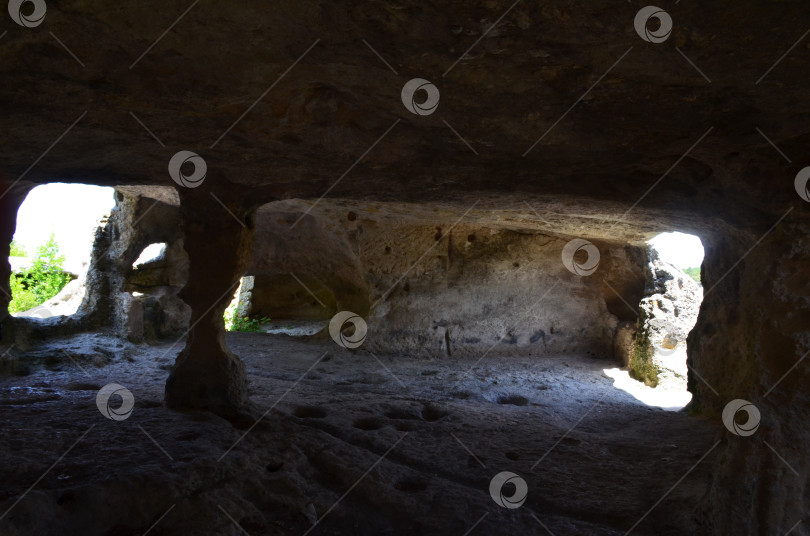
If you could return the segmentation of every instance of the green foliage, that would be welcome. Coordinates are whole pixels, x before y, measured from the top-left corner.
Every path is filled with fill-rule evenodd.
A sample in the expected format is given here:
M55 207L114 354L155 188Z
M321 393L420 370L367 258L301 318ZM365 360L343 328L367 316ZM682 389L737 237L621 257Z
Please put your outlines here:
M9 312L14 313L26 311L40 304L35 294L30 291L24 285L24 279L16 274L12 273L10 279L10 284L12 300L9 304Z
M70 280L71 276L63 270L64 256L59 255L59 248L53 233L47 242L39 247L35 258L30 268L11 274L10 283L13 298L9 305L9 312L13 313L25 311L43 303L58 294Z
M232 310L229 307L224 316L226 331L251 332L262 332L261 325L270 322L270 318L264 317L257 319L251 319L248 317L239 316L236 310Z
M701 278L700 280L701 271L700 267L690 267L692 268L687 268L683 270L686 274L693 278L698 284L701 284Z
M261 325L271 322L270 318L264 317L257 319L252 319L240 315L238 309L238 300L234 299L226 309L223 316L226 331L251 332L262 332Z
M265 317L258 319L251 319L248 317L237 317L233 320L231 331L248 332L262 332L261 325L269 322L271 320Z
M9 256L14 257L26 257L27 255L26 251L25 251L24 247L17 243L16 241L12 240L10 247L10 252Z

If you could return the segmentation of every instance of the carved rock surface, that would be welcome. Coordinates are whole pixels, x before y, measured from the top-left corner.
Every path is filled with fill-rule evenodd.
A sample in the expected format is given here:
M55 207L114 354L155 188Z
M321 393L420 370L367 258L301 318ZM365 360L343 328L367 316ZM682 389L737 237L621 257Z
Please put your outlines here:
M697 321L704 289L689 276L672 264L661 259L655 249L651 248L649 252L649 261L646 268L647 284L644 297L639 304L639 327L638 344L645 344L645 348L639 350L650 358L655 368L659 387L683 390L687 386L686 340Z

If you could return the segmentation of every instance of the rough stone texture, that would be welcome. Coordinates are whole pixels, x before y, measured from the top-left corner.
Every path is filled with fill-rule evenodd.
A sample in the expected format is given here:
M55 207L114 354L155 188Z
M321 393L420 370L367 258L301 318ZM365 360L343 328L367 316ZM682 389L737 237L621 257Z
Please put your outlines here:
M190 314L189 308L177 295L188 279L189 261L183 246L183 237L180 231L179 199L173 188L151 189L124 187L116 190L116 204L109 225L109 244L97 243L104 269L98 269L98 277L106 279L106 291L102 290L100 296L108 295L113 313L112 325L115 331L133 342L183 336L187 331ZM166 243L167 247L160 258L136 267L132 265L146 247L156 243Z
M645 289L645 296L639 304L642 324L653 344L668 350L683 343L697 320L703 296L703 288L680 269L668 262L661 260L656 249L650 248L650 261L647 265L648 285Z
M5 73L16 83L3 86L4 124L15 134L4 139L4 172L12 181L86 109L89 113L24 178L41 183L56 177L108 184L167 184L166 162L181 147L205 152L210 172L204 188L232 192L250 206L289 197L317 198L399 118L400 124L330 192L330 197L459 202L465 208L481 197L481 206L504 206L500 193L514 193L515 206L548 194L562 194L591 213L617 214L607 208L617 202L626 209L711 126L715 129L641 203L639 209L656 207L663 228L671 217L689 227L687 215L697 212L751 229L770 224L795 195L791 188L774 189L767 170L796 174L753 128L760 123L786 154L802 155L807 135L801 105L806 99L803 56L790 54L761 84L753 84L805 29L810 7L798 0L773 4L747 0L733 5L678 5L672 38L658 46L643 42L632 28L637 5L596 4L582 0L517 5L459 64L453 64L511 4L454 0L431 5L325 4L314 0L273 5L252 1L235 10L211 3L193 10L147 54L134 63L187 6L152 0L127 9L100 1L49 5L47 24L31 30L6 22L8 33L2 52ZM440 85L440 111L430 116L414 116L402 106L399 93L406 80L418 75ZM631 45L633 49L525 159L520 157ZM321 40L217 145L207 150L317 38ZM675 50L676 45L715 81L709 85ZM84 69L54 41L47 31L54 31L86 65ZM163 149L129 114L130 110L169 146ZM393 74L363 42L365 38L400 74ZM441 120L451 124L480 154L476 156ZM645 213L634 209L628 228Z
M776 534L784 527L790 528L804 518L810 499L810 469L802 443L810 413L810 401L806 387L808 380L807 356L810 350L810 286L805 275L810 256L809 225L801 223L783 222L746 255L755 240L739 241L710 239L704 242L708 249L701 276L704 286L704 300L696 327L689 336L689 388L695 395L695 406L705 413L719 412L728 401L740 398L751 402L762 412L761 424L755 436L743 437L727 434L722 435L722 456L714 471L708 500L703 510L706 518L716 527L738 533ZM744 257L741 266L731 271L732 260ZM802 534L807 532L804 521L794 532ZM733 489L735 499L730 501L728 489Z
M14 319L8 314L8 305L11 300L11 292L10 283L11 267L8 261L8 257L16 223L17 210L24 200L31 186L23 186L10 184L0 168L0 186L3 190L3 194L0 198L0 342L4 345L12 344L16 336Z
M345 203L324 201L304 217L298 202L273 203L259 211L248 273L253 277L249 299L243 295L240 306L248 316L278 319L328 319L338 310L349 310L365 316L372 326L367 343L378 352L404 351L429 357L459 353L480 355L502 341L500 352L549 354L585 352L611 356L618 325L637 314L631 303L638 303L644 284L643 249L603 242L599 271L586 278L568 273L561 261L562 246L573 237L546 235L535 230L464 224L448 225L439 216L415 215L401 205L379 204L359 218ZM116 287L119 332L135 343L147 338L174 336L187 328L187 316L173 314L172 302L160 302L185 283L188 265L180 240L167 249L163 257L131 270L128 261L151 239L140 234L120 238L118 249L125 249ZM139 218L139 226L158 228L177 220L173 203L145 213L133 208L133 202L120 201L113 222L115 229L123 228L128 219ZM150 208L155 202L149 197L138 198L138 206ZM132 297L132 291L149 295Z
M255 278L252 276L246 276L241 279L235 297L235 310L236 314L242 317L247 317L251 314L252 304L252 296L255 283Z
M646 278L645 296L639 304L638 332L632 350L636 356L642 356L653 366L650 370L651 381L662 388L682 390L687 387L686 339L697 321L704 289L689 276L672 264L660 259L657 251L652 247L649 251L649 261L646 266Z
M359 207L346 202L323 201L304 216L299 202L276 202L260 210L250 273L256 276L252 296L251 316L284 319L330 318L337 310L348 310L365 317L370 329L365 344L375 351L385 353L407 352L415 356L482 355L501 343L500 354L534 354L587 353L612 357L616 328L621 321L635 318L636 310L628 303L638 303L644 288L643 248L600 241L600 267L593 276L572 275L562 264L561 251L571 236L549 235L525 228L521 232L498 225L448 223L441 216L415 215L406 206L381 203L357 216Z
M806 442L810 402L807 397L810 295L806 276L810 207L793 191L793 177L808 161L806 32L810 14L807 1L682 2L668 6L676 25L666 44L642 42L632 27L637 4L584 1L520 2L492 28L513 2L452 0L438 3L246 2L236 10L229 3L202 1L164 35L188 4L150 0L135 5L98 1L49 2L45 25L22 29L5 18L0 55L7 84L0 85L2 172L2 252L13 234L13 213L28 187L56 179L108 185L168 186L167 161L181 148L203 153L210 171L204 185L184 199L185 247L192 264L184 296L193 309L189 347L175 370L178 401L217 410L244 401L238 362L223 350L219 297L242 275L244 230L209 194L216 194L240 220L265 203L298 197L415 203L414 214L432 213L447 226L463 216L465 225L496 223L635 246L656 232L678 230L699 235L707 249L702 278L707 293L696 327L689 336L690 388L696 396L693 408L711 419L732 399L745 398L761 408L764 423L753 438L722 434L700 531L718 534L803 534L806 529L810 462L798 449ZM439 111L431 116L413 116L400 103L401 86L414 76L429 79L441 88ZM0 306L4 333L33 327L9 322ZM7 289L8 266L0 261L0 285ZM83 62L84 68L57 43L55 35ZM159 144L129 113L134 113L160 140ZM797 474L778 458L768 444L774 446ZM688 62L692 61L713 81L709 83ZM365 43L390 62L393 73ZM759 130L790 159L782 158ZM213 255L210 246L235 255Z
M185 347L178 358L166 385L166 402L169 407L207 409L229 418L237 424L250 424L244 364L226 347L223 313L232 299L249 261L253 237L254 214L242 214L240 220L225 211L215 210L219 203L203 192L191 190L181 192L180 215L184 238L184 244L190 263L188 279L179 296L191 307L190 327Z
M164 380L179 349L168 342L155 345L133 345L108 336L78 335L39 343L30 353L11 351L26 375L0 376L0 425L5 430L26 429L28 442L17 433L0 434L0 446L8 462L0 465L0 514L92 425L86 437L2 520L3 536L49 535L57 525L60 536L142 535L157 522L149 535L245 536L228 515L252 536L302 535L324 516L311 534L463 535L486 513L471 534L542 534L537 518L557 536L620 536L710 448L720 424L650 407L614 385L604 372L605 360L575 355L503 358L493 352L483 359L410 359L405 355L375 357L362 347L355 352L340 348L332 342L258 334L229 333L228 344L245 361L252 400L271 411L247 434L210 412L169 412L162 402ZM631 534L676 536L704 533L690 515L704 492L712 456L701 462ZM137 400L132 416L122 423L105 420L94 405L98 388L112 379L126 379ZM487 492L491 477L502 469L524 476L529 488L526 504L515 511L496 506ZM88 373L84 373L62 353L64 349Z
M151 340L182 337L186 334L189 325L190 309L177 295L181 288L187 283L189 265L188 257L183 247L183 240L179 239L172 243L159 258L137 267L130 267L125 276L119 296L122 301L137 301L139 305L143 333L141 338Z
M613 352L614 356L622 363L623 367L629 367L632 360L632 355L634 348L634 344L637 332L637 323L626 321L617 326Z
M625 268L626 253L623 247L598 242L603 257L598 273L588 277L577 276L567 271L561 262L561 250L569 238L555 236L526 234L459 224L451 231L441 225L406 227L368 223L360 248L365 257L377 302L369 320L371 333L367 344L384 351L401 348L416 355L445 353L449 356L458 353L481 355L500 342L499 353L572 353L583 352L611 356L617 319L608 306L603 288L612 279L615 286L631 286L633 281L614 281L623 277L621 270ZM385 254L385 247L391 247L391 253Z
M279 210L277 202L260 209L257 213L257 228L251 262L247 273L255 277L252 299L251 315L274 318L329 319L339 310L351 310L362 315L368 314L370 303L369 287L363 276L362 264L351 242L351 233L344 232L340 222L292 211Z

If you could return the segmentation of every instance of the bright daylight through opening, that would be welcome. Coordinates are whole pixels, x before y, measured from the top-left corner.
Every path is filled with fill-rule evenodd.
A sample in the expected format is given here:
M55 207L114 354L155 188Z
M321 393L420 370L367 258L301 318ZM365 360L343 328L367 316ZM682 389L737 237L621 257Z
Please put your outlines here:
M701 265L703 261L704 251L701 241L697 236L676 232L660 234L650 241L650 262L648 268L647 292L640 304L640 334L633 343L627 371L617 368L605 369L605 373L615 381L614 385L648 405L674 410L682 409L693 397L687 390L687 356L686 337L696 323L703 292L700 280Z
M13 315L37 318L75 314L84 296L84 282L87 272L96 229L104 224L114 204L113 188L85 185L56 183L39 186L31 190L17 212L17 224L10 254L12 300L8 308Z

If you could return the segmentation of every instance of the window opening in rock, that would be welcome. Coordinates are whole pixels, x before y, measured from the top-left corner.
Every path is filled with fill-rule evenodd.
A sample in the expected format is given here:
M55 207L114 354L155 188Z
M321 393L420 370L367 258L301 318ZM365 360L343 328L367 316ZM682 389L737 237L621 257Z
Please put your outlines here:
M683 408L691 399L691 394L687 390L687 346L686 339L696 322L703 296L700 275L704 252L702 244L697 236L676 232L660 234L648 242L649 253L645 294L639 305L640 315L634 340L631 347L628 370L623 370L616 368L605 370L606 374L614 379L616 387L626 391L647 405L676 410Z
M39 186L31 190L19 209L9 260L12 271L11 279L12 299L8 309L14 316L40 318L75 314L85 294L85 282L96 229L104 225L114 205L114 188L75 184L54 183Z
M132 267L136 269L140 266L148 264L148 263L160 260L164 257L167 245L166 243L153 243L144 248L138 257L133 263Z
M328 320L318 319L284 318L267 316L256 310L256 304L254 300L254 290L257 279L253 276L246 276L240 279L240 284L230 304L223 315L227 331L257 332L275 334L282 334L297 337L314 335L324 329L328 324Z

